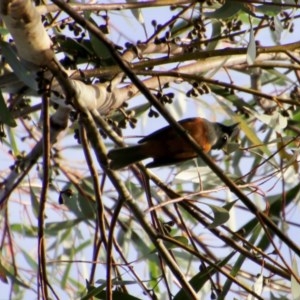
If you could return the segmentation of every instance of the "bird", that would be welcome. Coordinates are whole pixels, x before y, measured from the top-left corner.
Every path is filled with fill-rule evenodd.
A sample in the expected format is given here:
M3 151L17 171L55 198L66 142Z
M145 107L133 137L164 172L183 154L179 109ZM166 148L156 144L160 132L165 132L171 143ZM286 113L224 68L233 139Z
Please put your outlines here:
M110 160L109 165L111 169L116 170L121 169L130 165L148 158L153 158L153 161L146 165L147 168L151 168L164 166L179 163L199 156L193 148L184 138L179 135L173 127L169 125L158 130L139 140L137 145L112 149L108 153L108 157ZM215 122L211 122L204 118L197 117L180 120L178 122L193 138L206 154L212 149L221 149L227 144L229 140L237 135L238 131L238 123L228 126Z

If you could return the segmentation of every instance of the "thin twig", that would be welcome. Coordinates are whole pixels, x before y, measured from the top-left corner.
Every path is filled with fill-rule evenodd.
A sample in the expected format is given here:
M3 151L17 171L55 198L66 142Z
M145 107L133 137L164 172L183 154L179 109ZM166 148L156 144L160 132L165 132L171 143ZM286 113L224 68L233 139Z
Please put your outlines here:
M43 171L42 188L41 193L38 220L38 282L39 280L38 289L38 299L40 299L40 288L41 290L42 298L46 300L48 297L47 283L48 284L46 265L46 255L44 230L45 212L45 208L46 204L49 185L50 165L50 128L49 107L50 103L49 94L49 84L44 86L45 90L43 94L42 105L43 135Z

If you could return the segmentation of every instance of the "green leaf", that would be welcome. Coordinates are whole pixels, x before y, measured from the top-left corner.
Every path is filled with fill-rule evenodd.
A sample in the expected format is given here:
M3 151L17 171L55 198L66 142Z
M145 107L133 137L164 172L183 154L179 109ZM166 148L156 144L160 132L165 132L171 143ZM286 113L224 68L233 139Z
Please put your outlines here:
M224 150L227 155L231 153L236 152L238 149L239 151L240 145L241 144L237 143L229 142L229 144L228 142L224 148Z
M260 274L255 281L252 287L253 293L254 291L257 295L261 295L263 290L264 282L264 278L262 274ZM253 300L257 299L256 297L252 295L248 295L247 300Z
M62 196L65 204L68 208L71 211L80 219L85 221L92 220L96 219L96 204L94 200L94 191L91 176L81 180L81 189L91 197L86 197L83 195L78 193L72 184L67 184L62 190L64 191L69 190L72 192L67 196L63 194Z
M131 285L136 284L139 282L136 280L125 280L114 278L112 281L113 285L117 286L118 285ZM102 284L106 284L106 279L100 279L96 280L96 283Z
M81 300L88 300L95 296L96 295L104 290L106 286L106 281L105 283L98 287L97 288L93 286L91 286L87 284L87 294L82 297L81 296Z
M142 12L142 10L138 8L139 9L131 9L131 11L133 15L139 23L140 23L144 30L146 38L147 38L147 32L145 23L144 18ZM126 0L127 3L136 3L136 0Z
M189 28L192 26L189 24L193 24L193 19L188 21L186 20L178 19L177 21L171 29L171 33L172 37L181 36L179 35L187 30L187 28Z
M92 219L92 220L96 218L96 204L89 199L87 199L83 196L80 194L78 194L78 203L82 213L83 217L87 219Z
M106 46L104 45L102 41L101 41L96 37L92 34L90 34L90 38L93 46L93 49L96 54L101 60L105 60L111 58L111 56L110 52Z
M230 216L228 211L226 208L213 205L209 204L207 204L213 212L214 216L214 220L213 221L208 227L209 228L214 228L218 226L222 225L228 221Z
M46 223L45 228L46 235L47 234L51 236L55 236L57 235L59 231L68 229L72 228L78 224L83 220L81 219L77 219L73 220L69 220L60 222L52 222Z
M87 39L80 40L80 43L77 39L62 35L57 35L56 39L59 43L60 47L60 51L61 50L70 54L74 54L75 53L80 56L92 55L93 54L93 50L89 40Z
M148 270L150 280L148 284L149 284L149 288L153 289L155 292L159 292L159 285L157 285L157 283L156 278L160 278L161 274L161 270L159 260L158 262L158 258L155 262L154 258L153 260L149 260L148 265L147 265L149 270L149 272Z
M37 219L39 215L39 208L40 206L35 193L37 190L37 188L35 188L30 185L30 194L31 206L33 213ZM40 188L38 189L39 191L40 189Z
M172 237L172 239L185 245L188 246L189 242L187 238L183 236L176 236ZM177 248L182 248L176 244L173 243L168 241L165 241L164 243L167 249L171 250Z
M151 105L147 102L147 103L142 104L131 108L125 111L127 113L130 111L134 111L135 113L135 115L134 115L136 118L141 116L142 114L148 110ZM118 110L114 110L109 116L112 120L119 122L124 119L124 113L122 113Z
M140 300L142 299L132 296L132 295L117 291L113 291L112 294L112 299L115 300ZM105 300L106 298L106 291L102 291L94 296L96 297L96 298Z
M270 32L272 33L272 36L273 38L275 43L279 45L281 40L281 36L284 30L282 25L277 15L276 17L275 15L274 20L274 24L275 30Z
M97 37L91 33L89 32L90 39L92 46L93 49L98 58L99 58L104 66L110 66L115 64L110 51L104 43ZM88 20L93 24L98 27L98 26L95 21L91 18Z
M80 299L83 300L87 300L92 298L90 297L96 297L97 299L101 299L105 300L106 298L106 293L105 289L107 285L105 280L99 287L90 286L87 286L87 294ZM112 299L115 300L121 300L119 299L126 300L141 300L129 294L117 291L112 291ZM136 284L136 282L134 281L121 281L114 279L112 281L113 285L119 285ZM99 281L100 280L96 281L99 282Z
M36 238L38 233L38 228L35 226L31 226L23 224L17 223L10 225L10 228L11 230L20 234L23 236Z
M239 255L232 268L231 269L230 275L234 277L238 276L237 275L240 271L242 266L246 259L246 258L243 254ZM249 241L252 244L254 244L258 238L260 233L261 233L261 227L259 223L256 223L252 229L251 227L252 233L252 235ZM220 299L225 299L228 294L228 292L233 283L231 279L229 278L228 278L225 283L222 290L220 297Z
M271 69L264 69L264 71L262 75L261 76L262 85L264 86L268 84L275 84L283 87L287 85L288 83L293 84L295 84L294 83L291 78L287 76L287 74L282 72L282 70L277 70L273 68L269 68Z
M141 255L143 255L143 257L147 257L150 259L154 259L156 262L156 256L155 256L152 254L156 251L151 251L151 249L146 242L148 241L144 239L146 237L140 234L134 230L132 230L132 243L133 241L136 248L136 251Z
M2 263L2 256L0 251L0 280L2 283L6 283L7 285L8 281L7 276L7 272Z
M282 212L282 195L280 192L279 194L272 196L267 197L266 201L268 201L270 205L269 214L272 218L273 222L276 224L283 221L281 216ZM300 190L300 186L298 183L296 186L288 191L285 196L285 205L287 206L297 199L299 198ZM254 217L242 227L245 232L245 236L249 235L254 229L255 227L258 223L258 221L256 217ZM265 250L270 246L270 239L264 234L260 241L258 242L257 247L264 251ZM272 238L273 234L274 233L270 232Z
M144 192L144 189L139 185L135 183L130 180L127 180L125 183L126 186L128 190L134 199L139 199Z
M59 46L59 50L70 56L75 56L78 64L88 62L92 57L95 58L94 51L90 40L88 39L82 39L79 41L78 39L65 36L61 35L57 35L56 39Z
M282 10L282 6L279 4L281 4L281 0L273 0L272 3L273 5L269 5L267 3L262 5L257 5L255 8L256 12L258 13L262 13L270 17L278 15ZM278 3L277 4L279 5L274 5L274 4Z
M230 91L229 89L221 88L218 86L214 85L210 85L210 88L213 93L222 97L223 97L230 102L236 107L241 110L245 107L247 107L251 108L252 106L241 98L242 97L239 97L235 94ZM218 99L217 96L216 99Z
M5 271L7 276L14 285L14 290L16 290L16 287L19 286L23 289L30 289L31 287L32 286L25 283L21 280L19 275L15 273L15 270L14 270L12 265L9 269L4 267L4 273Z
M27 69L24 65L19 59L16 52L14 50L11 45L5 42L1 41L0 40L0 44L2 52L7 62L13 70L17 77L26 85L31 88L31 89L37 91L38 87L36 80L36 72L31 71Z
M271 291L270 296L271 294L270 299L271 300L290 300L290 297L285 296L281 295L278 296L280 297L276 297Z
M87 193L92 196L91 199L79 193L78 195L78 199L77 200L81 211L84 218L93 220L96 219L96 204L94 198L94 191L93 178L89 177L82 180L81 185L82 189Z
M78 194L74 187L73 188L72 184L68 184L61 190L66 191L64 190L69 190L71 191L70 195L61 194L62 199L64 204L76 217L81 218L83 217L83 215L79 207L78 200Z
M214 50L219 42L219 40L220 39L216 38L221 36L222 27L222 23L218 20L213 20L212 23L212 32L211 37L212 41L209 42L206 50Z
M213 266L209 266L195 275L189 282L190 284L196 292L200 291L203 287L205 283L211 279L213 275L217 272L217 269ZM226 265L233 256L236 253L233 251L221 261L216 263L217 266L222 267ZM184 290L182 289L174 296L173 300L187 300L187 296Z
M296 300L299 300L300 298L300 285L299 283L293 275L291 275L291 288L292 298ZM299 278L298 265L296 258L294 257L292 260L292 269L295 275Z
M204 16L208 18L221 19L226 19L234 17L235 15L239 13L239 11L244 9L244 3L234 2L234 6L231 1L228 0L224 3L225 4L218 9L217 8L214 12L210 12L204 13Z
M230 211L235 204L238 200L234 200L234 201L229 202L224 205L223 208L227 210L228 211Z
M70 279L70 274L72 266L72 264L70 263L68 264L66 264L63 274L61 275L60 284L60 285L62 289L66 289L68 282L69 277ZM69 251L67 252L69 253L65 254L71 262L74 258L74 254L75 255L74 251Z
M288 119L288 118L282 115L279 111L275 111L272 115L263 114L255 112L255 111L248 108L247 107L247 111L252 114L255 118L259 120L263 123L265 124L273 130L277 132L281 132L287 127Z
M8 109L2 94L2 92L0 89L0 123L2 123L8 126L12 127L16 127L17 125L17 124L12 115L9 109Z
M13 128L9 127L7 127L7 134L9 141L9 145L11 150L15 157L19 155L23 156L22 155L18 149L18 145L19 145L16 140L15 131Z
M204 189L207 189L215 187L220 185L222 182L216 174L212 172L210 168L206 166L202 167L191 167L180 172L176 175L174 183L178 184L187 183L187 182L192 183L199 184L200 180L200 176L203 184Z
M37 262L36 257L35 255L31 255L27 252L23 250L21 250L25 259L30 267L31 267L31 269L36 271L38 269L38 265Z
M253 30L252 25L251 25L249 37L249 42L247 50L247 62L249 65L253 65L255 61L256 57L256 47L255 38Z

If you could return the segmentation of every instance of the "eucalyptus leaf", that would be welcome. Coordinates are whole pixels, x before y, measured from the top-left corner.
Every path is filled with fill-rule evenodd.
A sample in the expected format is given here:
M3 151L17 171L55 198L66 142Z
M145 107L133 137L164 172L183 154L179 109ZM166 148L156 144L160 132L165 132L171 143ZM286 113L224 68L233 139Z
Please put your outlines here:
M213 20L212 23L212 29L211 40L209 42L206 50L212 50L216 49L217 44L218 46L219 41L217 37L220 37L222 28L222 23L218 20Z
M50 222L46 223L45 228L46 235L47 234L51 236L57 236L57 235L59 231L63 231L67 229L72 228L84 220L80 219L73 219L75 220L70 220L59 222Z
M36 195L37 192L41 190L36 188L35 188L31 186L30 187L30 192L31 206L33 213L37 219L39 214L39 209L40 205L38 199Z
M175 240L176 240L176 241L181 243L187 246L188 246L188 239L186 237L182 236L175 236L171 238ZM165 244L167 248L167 249L171 250L176 248L180 248L180 246L178 246L178 245L168 241L166 241Z
M110 51L106 45L97 37L91 33L89 33L90 39L92 46L93 49L98 58L101 60L102 64L106 66L110 66L114 64L114 60L113 59ZM91 18L90 17L90 22L96 26L98 27L98 26L95 21Z
M27 86L36 91L38 87L36 79L36 72L32 71L25 67L25 63L21 61L20 60L16 52L12 46L6 42L0 41L0 44L2 52L7 62L13 70L14 72L21 81Z
M196 292L200 291L206 283L210 280L212 275L214 275L217 271L217 270L213 265L204 269L197 273L191 278L189 282ZM223 259L220 261L215 264L220 267L224 266L228 263L235 253L233 250L232 252ZM188 298L184 289L182 289L174 296L173 300L185 300Z
M229 216L229 212L226 208L217 206L211 204L207 204L213 212L214 216L213 222L207 227L210 228L214 228L224 224L229 220L230 214Z
M247 50L247 62L249 65L253 65L255 61L256 57L256 47L255 38L252 26L251 25L249 37L249 42Z
M0 89L0 123L4 124L11 127L16 127L17 125L17 124L14 119L9 109L8 109L2 94L2 92Z
M284 30L280 20L279 20L278 16L275 16L274 19L274 25L275 29L276 30L272 31L272 35L274 39L274 42L279 45L281 40L281 38L283 31Z
M264 282L264 278L262 274L260 274L255 281L252 287L253 293L254 291L257 295L261 295L263 290ZM247 300L253 300L257 299L256 297L252 295L248 295Z
M264 3L263 5L257 5L256 8L256 12L259 13L263 13L263 14L268 16L270 17L274 16L273 17L277 15L282 11L281 0L273 0L272 3L273 5L269 5L268 3ZM275 4L279 4L278 5L274 5Z
M146 38L147 37L147 33L145 21L143 15L142 10L138 8L134 9L131 9L131 12L138 22L142 26L145 33ZM136 1L134 0L126 0L127 3L136 3Z
M300 298L300 285L298 281L292 274L291 277L291 285L292 299L295 300L299 300ZM292 260L292 269L294 274L299 278L298 263L296 258L295 256Z
M235 15L239 13L240 10L243 10L244 6L244 4L239 2L234 2L234 6L231 1L227 0L221 7L212 12L210 12L204 13L205 17L209 18L222 19L226 19L234 17Z

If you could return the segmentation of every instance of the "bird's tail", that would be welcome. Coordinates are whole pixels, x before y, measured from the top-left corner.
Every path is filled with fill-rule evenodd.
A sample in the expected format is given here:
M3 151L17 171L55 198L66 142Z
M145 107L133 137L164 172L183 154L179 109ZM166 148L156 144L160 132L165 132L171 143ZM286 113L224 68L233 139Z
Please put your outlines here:
M141 145L129 146L131 147L118 148L110 150L108 154L108 158L111 159L110 166L110 168L115 170L120 169L144 159L149 157L145 152L143 148L143 147L142 143Z

